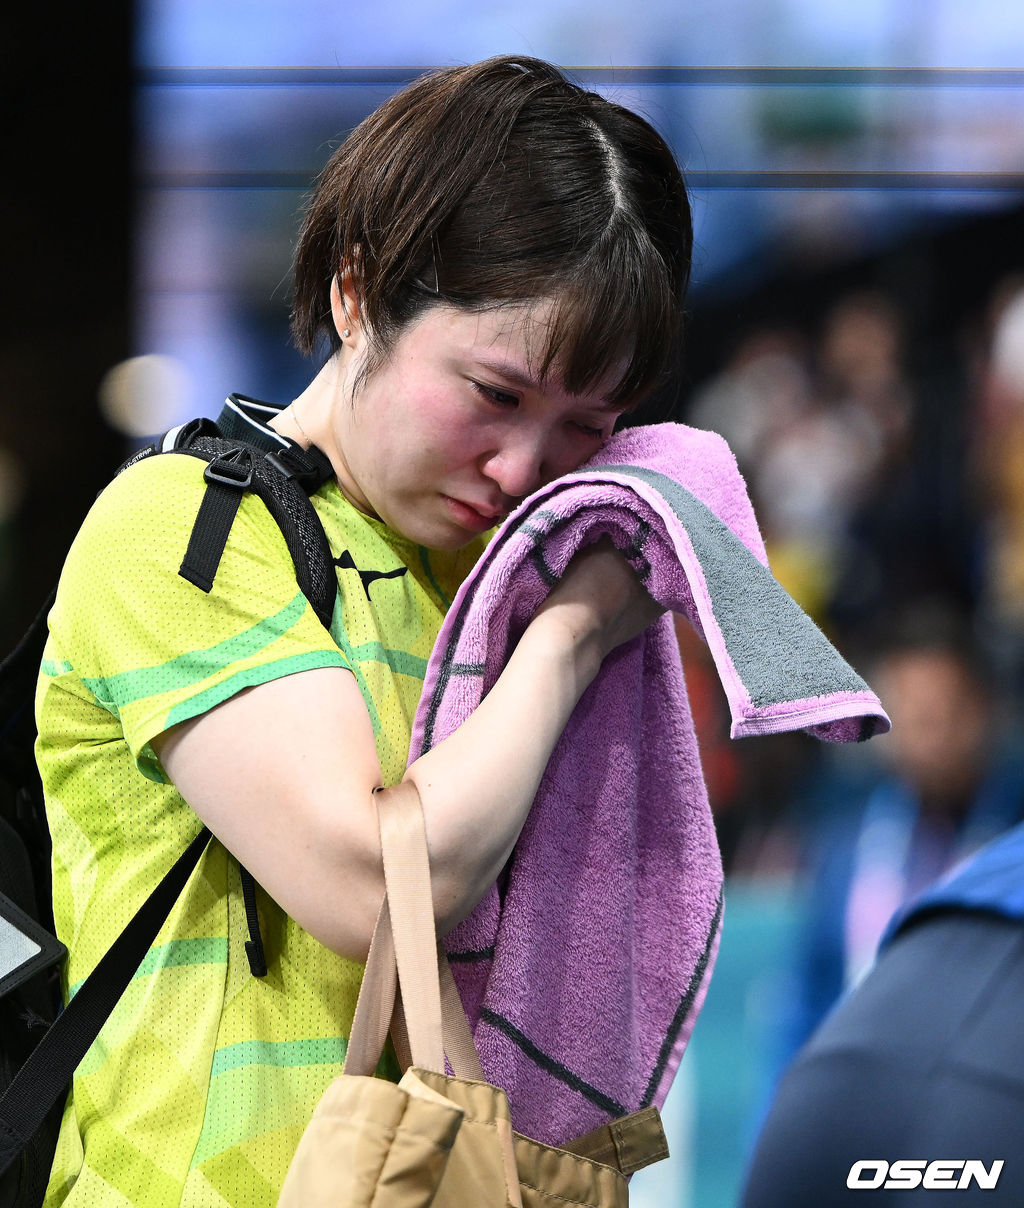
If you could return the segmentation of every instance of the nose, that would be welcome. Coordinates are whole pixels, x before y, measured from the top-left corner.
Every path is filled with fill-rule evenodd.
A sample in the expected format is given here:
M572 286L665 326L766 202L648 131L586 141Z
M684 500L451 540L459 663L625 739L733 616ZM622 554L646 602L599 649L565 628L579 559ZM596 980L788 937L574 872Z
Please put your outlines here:
M497 448L484 455L481 464L481 472L497 485L503 495L511 499L520 499L531 493L553 476L548 463L546 434L540 432L510 436Z

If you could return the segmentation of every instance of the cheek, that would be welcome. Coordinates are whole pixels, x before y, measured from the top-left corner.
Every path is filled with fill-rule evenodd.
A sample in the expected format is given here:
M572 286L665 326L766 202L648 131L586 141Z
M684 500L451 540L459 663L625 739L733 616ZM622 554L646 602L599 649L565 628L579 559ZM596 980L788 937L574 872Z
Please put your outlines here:
M416 427L418 446L424 458L449 466L459 466L476 461L495 444L497 437L493 424L486 423L467 409L458 408L440 401L425 407L420 411Z
M552 471L551 477L558 477L577 469L601 450L604 440L583 433L571 431L556 439L553 438L549 460Z

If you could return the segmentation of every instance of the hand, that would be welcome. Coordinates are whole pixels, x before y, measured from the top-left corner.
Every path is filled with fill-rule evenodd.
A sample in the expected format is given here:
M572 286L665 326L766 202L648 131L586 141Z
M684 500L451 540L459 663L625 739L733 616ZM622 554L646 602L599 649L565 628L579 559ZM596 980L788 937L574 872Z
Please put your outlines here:
M568 628L574 641L582 645L594 644L601 660L613 649L643 632L665 611L647 593L636 574L609 538L605 537L584 549L573 558L562 578L536 614L558 620Z

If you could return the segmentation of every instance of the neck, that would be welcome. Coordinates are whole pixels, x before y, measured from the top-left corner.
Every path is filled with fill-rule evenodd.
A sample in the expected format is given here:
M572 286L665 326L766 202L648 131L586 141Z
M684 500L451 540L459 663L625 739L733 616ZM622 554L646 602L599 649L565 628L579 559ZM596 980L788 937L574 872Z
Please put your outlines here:
M305 389L291 403L269 422L270 427L305 447L315 444L330 457L331 429L330 419L333 409L333 400L339 394L343 379L336 355L328 361Z
M329 458L342 494L358 509L371 516L376 514L358 489L345 457L340 438L341 425L337 421L338 408L351 406L346 389L347 364L342 352L329 359L310 383L291 403L269 422L270 427L306 448L314 444Z

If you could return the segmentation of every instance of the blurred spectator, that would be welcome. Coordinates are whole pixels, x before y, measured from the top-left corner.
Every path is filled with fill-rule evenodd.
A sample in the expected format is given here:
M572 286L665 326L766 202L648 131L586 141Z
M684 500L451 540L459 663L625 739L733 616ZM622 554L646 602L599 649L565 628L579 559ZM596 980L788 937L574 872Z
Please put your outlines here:
M1003 280L994 291L981 340L975 351L974 378L977 418L975 469L985 511L982 571L982 618L994 653L1005 668L1007 687L1020 699L1024 681L1024 281L1018 276Z
M855 529L859 516L877 499L885 499L891 478L903 472L909 454L912 392L904 366L903 325L892 303L878 293L862 291L842 295L827 312L815 340L788 324L757 328L741 340L723 369L695 394L687 416L693 424L720 432L729 441L747 481L763 531L773 572L794 598L822 624L835 613L837 595L844 594L844 617L855 607L854 594L874 608L885 577L874 544L864 544ZM718 700L704 700L699 655L684 643L684 657L727 871L751 875L791 875L798 854L790 818L801 780L809 773L817 753L797 735L723 746L729 724Z
M810 797L806 855L807 875L806 928L794 990L795 1012L792 1043L802 1042L844 989L858 980L870 964L887 922L896 910L949 867L1024 817L1024 757L999 718L989 677L971 650L963 620L934 603L907 612L893 627L870 678L894 721L892 732L878 743L879 764L855 760L852 769L837 759L824 764Z
M849 559L853 520L864 501L883 490L886 478L907 456L912 396L903 368L902 327L893 305L880 295L864 292L842 296L827 315L816 346L789 328L757 331L743 340L724 370L696 395L690 412L693 423L719 431L728 439L748 480L777 578L814 617L825 617Z
M966 373L949 364L951 343L907 349L906 321L891 298L877 291L862 289L838 295L814 331L781 321L755 329L742 338L722 369L695 394L687 416L692 423L721 432L734 448L762 525L773 572L794 597L845 649L858 640L871 648L870 633L876 616L909 609L922 595L939 594L970 615L979 589L978 536L984 524L1004 535L1009 529L997 508L986 523L970 494L964 433L972 427L964 404ZM812 745L792 741L783 752L755 742L738 744L722 798L712 793L729 871L787 873L795 861L794 810L805 779L818 775ZM1008 408L1019 428L1019 445L1003 438L1009 420L1000 420L999 438L984 444L986 458L1005 464L999 507L1020 507L1020 563L1024 562L1024 403ZM911 881L924 879L942 864L946 844L938 839L918 870L910 870ZM1003 593L1018 602L1020 667L1024 667L1024 590ZM829 770L830 792L856 797L861 790ZM1008 407L989 404L989 413L1003 418ZM938 657L921 676L940 673Z

